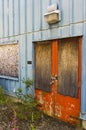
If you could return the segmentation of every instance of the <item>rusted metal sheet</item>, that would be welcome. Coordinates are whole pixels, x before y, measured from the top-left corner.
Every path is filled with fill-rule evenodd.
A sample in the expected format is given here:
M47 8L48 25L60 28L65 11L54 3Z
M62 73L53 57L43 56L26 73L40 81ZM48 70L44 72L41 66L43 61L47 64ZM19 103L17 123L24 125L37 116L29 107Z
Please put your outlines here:
M78 95L77 96L78 92L77 94L78 90L78 45L76 37L75 39L70 39L60 40L58 46L58 90L60 94L68 96L77 97Z
M35 57L36 64L35 73L36 71L36 76L35 80L36 88L38 88L45 91L51 91L50 83L51 77L51 43L47 42L49 43L36 44L35 49L36 59Z
M8 44L10 45L4 44L6 45L0 45L0 75L9 76L14 77L18 77L18 44Z

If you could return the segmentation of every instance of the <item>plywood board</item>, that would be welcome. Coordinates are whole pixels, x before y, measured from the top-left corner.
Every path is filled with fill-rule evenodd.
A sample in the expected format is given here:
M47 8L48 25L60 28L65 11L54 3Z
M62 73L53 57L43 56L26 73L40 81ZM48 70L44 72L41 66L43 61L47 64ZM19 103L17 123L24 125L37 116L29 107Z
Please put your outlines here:
M59 48L58 53L58 83L59 93L64 95L69 96L77 97L78 83L78 46L77 39L73 39L69 38L71 39L67 39L61 40L59 41L58 50Z
M18 49L18 44L8 44L10 45L4 44L6 45L0 45L0 75L9 76L14 77L18 77L18 52L19 54Z
M47 42L46 43L44 42L45 43L40 44L42 43L38 44L36 44L35 50L36 54L36 58L35 59L36 63L35 70L36 74L35 72L36 75L35 78L35 82L36 88L41 89L45 91L51 91L50 83L51 75L51 44Z

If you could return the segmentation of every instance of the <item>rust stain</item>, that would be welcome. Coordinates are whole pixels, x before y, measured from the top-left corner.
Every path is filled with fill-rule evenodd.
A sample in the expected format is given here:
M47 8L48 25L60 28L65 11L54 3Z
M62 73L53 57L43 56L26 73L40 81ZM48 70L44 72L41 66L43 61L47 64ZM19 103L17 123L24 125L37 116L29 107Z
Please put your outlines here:
M43 91L39 90L36 89L36 98L39 103L40 104L41 104L40 110L42 110L47 114L51 116L52 116L54 112L53 109L54 111L53 106L54 108L53 99L54 101L53 96L54 96L53 93L47 93L49 92L45 93Z
M61 119L68 122L76 124L75 123L78 121L76 120L71 118L71 114L72 115L75 117L79 117L80 109L80 96L76 99L71 97L65 96L63 96L59 94L57 94L56 97L57 100L55 101L57 102L56 105L57 106L56 109L56 113L58 113L57 116L56 114L57 118L62 118ZM58 107L59 109L60 107L59 114L58 112ZM60 117L59 116L60 113Z
M54 98L55 100L53 92L51 93L49 93L43 94L41 90L36 90L36 98L38 102L43 106L39 108L41 109L39 110L45 111L43 112L51 116L55 116L55 117L67 122L74 124L78 123L77 122L77 120L70 117L73 115L75 117L79 117L80 109L80 95L76 100L75 98L63 96L57 93L56 98L56 103L55 105Z

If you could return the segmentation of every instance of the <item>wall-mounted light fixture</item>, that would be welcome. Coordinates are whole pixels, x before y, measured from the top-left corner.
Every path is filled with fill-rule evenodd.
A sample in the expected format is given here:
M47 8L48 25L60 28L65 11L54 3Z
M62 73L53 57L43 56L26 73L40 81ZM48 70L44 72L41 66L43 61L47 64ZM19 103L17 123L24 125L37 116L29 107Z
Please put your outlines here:
M60 11L57 4L53 4L49 6L48 5L47 11L48 12L44 14L44 18L45 20L48 24L52 24L60 21L61 20L60 15Z

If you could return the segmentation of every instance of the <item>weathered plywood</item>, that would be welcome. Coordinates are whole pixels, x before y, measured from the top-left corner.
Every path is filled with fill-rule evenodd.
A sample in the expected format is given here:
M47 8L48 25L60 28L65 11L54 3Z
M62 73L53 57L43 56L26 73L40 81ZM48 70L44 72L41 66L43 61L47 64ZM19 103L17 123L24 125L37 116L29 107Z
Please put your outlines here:
M35 81L36 80L35 82L36 88L41 89L45 91L50 91L51 89L50 85L51 73L51 44L49 43L43 43L41 44L36 44L35 53L36 51L36 60L35 58L36 62L36 68L35 66L36 69L35 71L36 73Z
M58 85L59 87L59 93L65 95L76 97L77 97L78 83L78 46L77 39L66 39L64 40L60 40L59 43L58 50L59 48L58 53L58 75L59 79L58 77L59 85Z
M17 77L18 77L18 44L12 44L6 45L8 44L4 45L0 45L0 75L8 76Z

